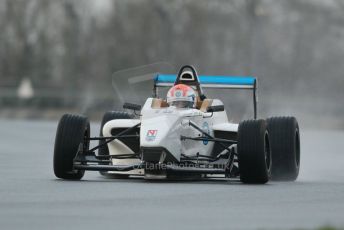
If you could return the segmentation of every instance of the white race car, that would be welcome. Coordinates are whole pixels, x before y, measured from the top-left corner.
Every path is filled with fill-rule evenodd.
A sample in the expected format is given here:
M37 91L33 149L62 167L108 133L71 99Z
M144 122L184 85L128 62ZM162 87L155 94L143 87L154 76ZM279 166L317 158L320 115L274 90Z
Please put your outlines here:
M257 102L256 97L257 79L252 77L198 76L196 71L191 65L182 67L177 75L157 74L154 83L154 96L147 99L143 106L135 104L125 103L123 107L133 111L132 113L114 111L106 112L103 118L99 137L90 137L90 125L88 120L85 116L65 114L59 122L56 136L54 154L54 172L57 178L77 180L83 177L85 170L99 171L104 175L120 178L126 178L130 176L142 176L146 179L223 177L228 178L239 178L244 183L267 183L269 179L282 180L296 180L299 172L300 158L300 137L298 123L294 117L275 117L264 120L257 118ZM254 119L242 121L238 124L230 123L222 101L218 99L205 98L202 88L228 88L249 89L253 91ZM157 89L161 87L170 87L182 84L195 90L194 106L181 108L174 106L163 98L158 98ZM90 149L90 140L98 140L100 144Z

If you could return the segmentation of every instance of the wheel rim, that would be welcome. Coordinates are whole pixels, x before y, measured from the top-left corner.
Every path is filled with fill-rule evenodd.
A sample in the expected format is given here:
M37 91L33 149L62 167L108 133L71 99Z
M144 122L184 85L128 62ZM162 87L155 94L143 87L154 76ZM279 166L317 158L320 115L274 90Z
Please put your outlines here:
M296 166L299 167L300 161L300 139L299 132L300 131L296 130L295 137L295 155L296 153L295 160Z
M88 141L89 135L89 131L87 127L86 128L86 129L84 133L83 144L83 151L87 151L89 148L89 139Z
M83 152L85 152L89 150L89 148L90 142L88 138L90 137L90 129L88 125L87 124L84 132L84 136L82 142ZM85 161L84 163L80 163L85 165L87 164ZM81 170L75 170L78 172L83 171Z
M269 141L268 132L266 132L264 137L264 141L265 157L265 161L267 170L270 171L271 165L271 152L270 143Z

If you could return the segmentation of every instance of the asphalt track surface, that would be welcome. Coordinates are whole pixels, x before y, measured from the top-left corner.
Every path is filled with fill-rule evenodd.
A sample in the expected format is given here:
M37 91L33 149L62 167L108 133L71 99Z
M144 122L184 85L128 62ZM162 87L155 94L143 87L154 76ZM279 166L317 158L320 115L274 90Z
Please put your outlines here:
M240 183L220 180L204 181L149 182L142 179L128 179L124 180L103 178L96 172L86 172L83 181L64 181L55 178L52 169L53 146L57 122L19 121L10 121L0 120L0 229L146 229L292 229L299 228L310 229L328 224L335 226L344 226L344 132L336 131L302 131L301 136L302 151L300 176L296 182L271 182L265 185L245 185ZM98 134L98 124L92 126L94 135Z

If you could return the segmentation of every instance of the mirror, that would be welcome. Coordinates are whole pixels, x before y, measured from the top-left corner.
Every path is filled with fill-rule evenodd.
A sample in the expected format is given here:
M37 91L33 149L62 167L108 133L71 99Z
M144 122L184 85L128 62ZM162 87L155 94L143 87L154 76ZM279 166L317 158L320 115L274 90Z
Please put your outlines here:
M215 106L210 106L207 108L207 112L220 112L224 111L224 105L217 105Z
M140 111L142 107L141 105L129 103L124 103L123 107L124 109L128 109L136 111Z

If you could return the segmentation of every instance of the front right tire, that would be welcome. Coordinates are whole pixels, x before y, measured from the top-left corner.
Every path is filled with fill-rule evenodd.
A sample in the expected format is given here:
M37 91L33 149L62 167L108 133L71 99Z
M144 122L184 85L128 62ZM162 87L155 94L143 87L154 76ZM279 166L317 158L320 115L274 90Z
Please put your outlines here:
M87 118L83 116L78 115L64 114L60 120L58 126L55 140L54 153L53 163L54 171L55 176L62 179L79 180L84 176L84 170L73 170L73 161L77 153L81 144L83 151L87 151L89 147L89 140L87 140L90 136L90 124Z

